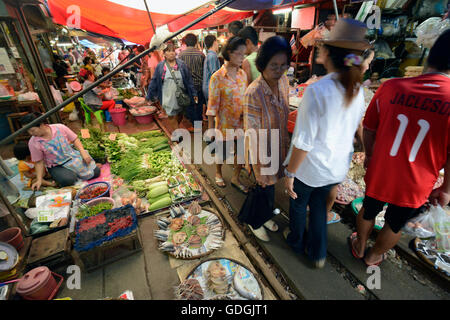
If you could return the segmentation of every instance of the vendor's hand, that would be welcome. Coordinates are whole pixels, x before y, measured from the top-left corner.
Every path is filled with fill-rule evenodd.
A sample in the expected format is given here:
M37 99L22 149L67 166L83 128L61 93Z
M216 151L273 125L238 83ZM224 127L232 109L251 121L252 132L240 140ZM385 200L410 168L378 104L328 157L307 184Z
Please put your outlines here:
M194 101L197 105L198 104L198 100L199 102L198 97L194 97Z
M440 187L432 191L429 198L430 202L435 206L438 204L442 207L446 206L450 201L450 193L446 192L445 192L444 188Z
M283 177L284 181L284 183L283 184L285 189L285 193L289 195L291 198L295 200L297 198L297 194L294 191L294 178Z
M42 179L40 180L38 180L31 185L31 189L34 191L35 190L39 190L42 184Z
M81 155L84 161L88 166L92 160L92 159L88 153L87 152L83 152L82 154L81 152Z

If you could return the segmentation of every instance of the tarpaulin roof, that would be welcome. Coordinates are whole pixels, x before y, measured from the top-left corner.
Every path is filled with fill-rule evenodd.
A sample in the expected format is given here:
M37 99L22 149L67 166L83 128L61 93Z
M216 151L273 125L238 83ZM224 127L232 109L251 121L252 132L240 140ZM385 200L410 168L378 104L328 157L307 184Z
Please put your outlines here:
M154 33L143 0L47 0L48 7L55 23L127 40L135 43L144 44L149 42ZM169 31L176 31L212 9L212 1L199 0L165 1L147 0L148 5L152 20L155 27L167 24ZM253 15L253 11L237 11L228 7L217 12L195 25L193 29L206 28L226 24L232 21L244 19ZM203 7L185 15L181 14L203 4ZM79 25L76 25L77 19L77 10L80 14Z
M84 39L79 41L80 43L81 44L86 47L91 48L100 48L102 47L86 39Z
M259 10L268 9L276 7L280 7L292 5L296 4L320 2L317 0L305 0L301 1L295 0L237 0L229 5L230 9L231 8L242 10Z

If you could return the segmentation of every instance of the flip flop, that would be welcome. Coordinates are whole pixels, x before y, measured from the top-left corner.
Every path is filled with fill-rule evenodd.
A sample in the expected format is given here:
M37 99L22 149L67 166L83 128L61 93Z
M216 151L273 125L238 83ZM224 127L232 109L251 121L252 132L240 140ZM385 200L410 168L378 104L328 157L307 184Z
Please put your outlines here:
M377 263L368 264L365 259L365 256L362 260L365 264L367 267L372 266L379 266L386 258L387 260L387 255L388 254L384 253L383 254L380 261L376 262ZM368 253L368 250L367 251ZM366 257L366 254L365 255Z
M232 182L231 181L231 185L238 190L244 194L248 194L248 190L244 185L240 184L236 184Z
M339 219L336 219L337 215L337 213L333 211L330 211L333 213L333 217L332 220L331 220L327 222L327 225L339 222L341 221L341 220L340 216Z
M363 259L365 255L363 257L359 257L356 252L353 246L353 242L356 238L357 234L357 232L355 232L351 234L347 239L348 244L350 251L354 258L359 260Z
M224 178L221 178L215 177L215 183L218 187L222 188L226 187L226 185L223 179ZM219 185L220 184L222 185Z
M278 230L279 228L277 224L271 220L268 220L265 224L264 222L264 227L265 227L269 230L273 232L279 231Z

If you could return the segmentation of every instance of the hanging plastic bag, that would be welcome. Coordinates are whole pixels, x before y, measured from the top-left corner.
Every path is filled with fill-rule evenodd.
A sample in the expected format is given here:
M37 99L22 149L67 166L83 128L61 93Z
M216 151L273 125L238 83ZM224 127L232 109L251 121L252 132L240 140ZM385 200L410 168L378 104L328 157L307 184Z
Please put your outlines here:
M64 102L63 101L62 96L60 91L55 89L52 84L51 86L50 84L50 88L53 96L56 103L56 104L60 104Z

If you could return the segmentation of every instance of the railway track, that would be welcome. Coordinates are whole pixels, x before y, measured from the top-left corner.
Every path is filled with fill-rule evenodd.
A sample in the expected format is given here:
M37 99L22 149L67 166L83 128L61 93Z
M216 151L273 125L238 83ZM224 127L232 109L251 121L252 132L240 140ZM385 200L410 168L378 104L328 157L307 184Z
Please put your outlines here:
M347 257L342 253L341 249L329 248L327 258L327 263L334 276L341 277L336 283L348 292L342 296L324 294L323 299L361 299L368 300L391 299L411 299L411 291L417 291L417 298L434 299L450 299L448 283L418 260L413 258L404 245L396 248L396 259L401 260L404 267L396 270L398 276L402 277L400 288L405 293L388 293L396 290L396 284L389 276L384 278L385 290L371 289L367 282L368 275L361 272L361 266L355 266L347 251ZM264 282L269 286L279 299L284 300L322 298L318 289L318 296L311 295L311 287L299 285L302 280L307 283L309 279L295 279L295 274L287 272L285 261L281 261L269 246L256 239L246 226L242 225L237 219L239 204L232 203L212 184L211 179L201 166L188 164L186 166L203 186L211 201L219 212L247 256L259 273ZM337 206L337 209L347 223L338 225L342 232L349 232L354 226L350 215L346 211L348 207ZM277 216L277 222L282 225L288 224L288 218L285 213ZM158 124L170 138L170 134L158 118ZM421 295L421 286L426 287ZM394 267L390 265L385 268L389 270ZM319 277L324 274L316 273ZM343 247L348 250L344 243ZM356 297L353 292L357 292Z

